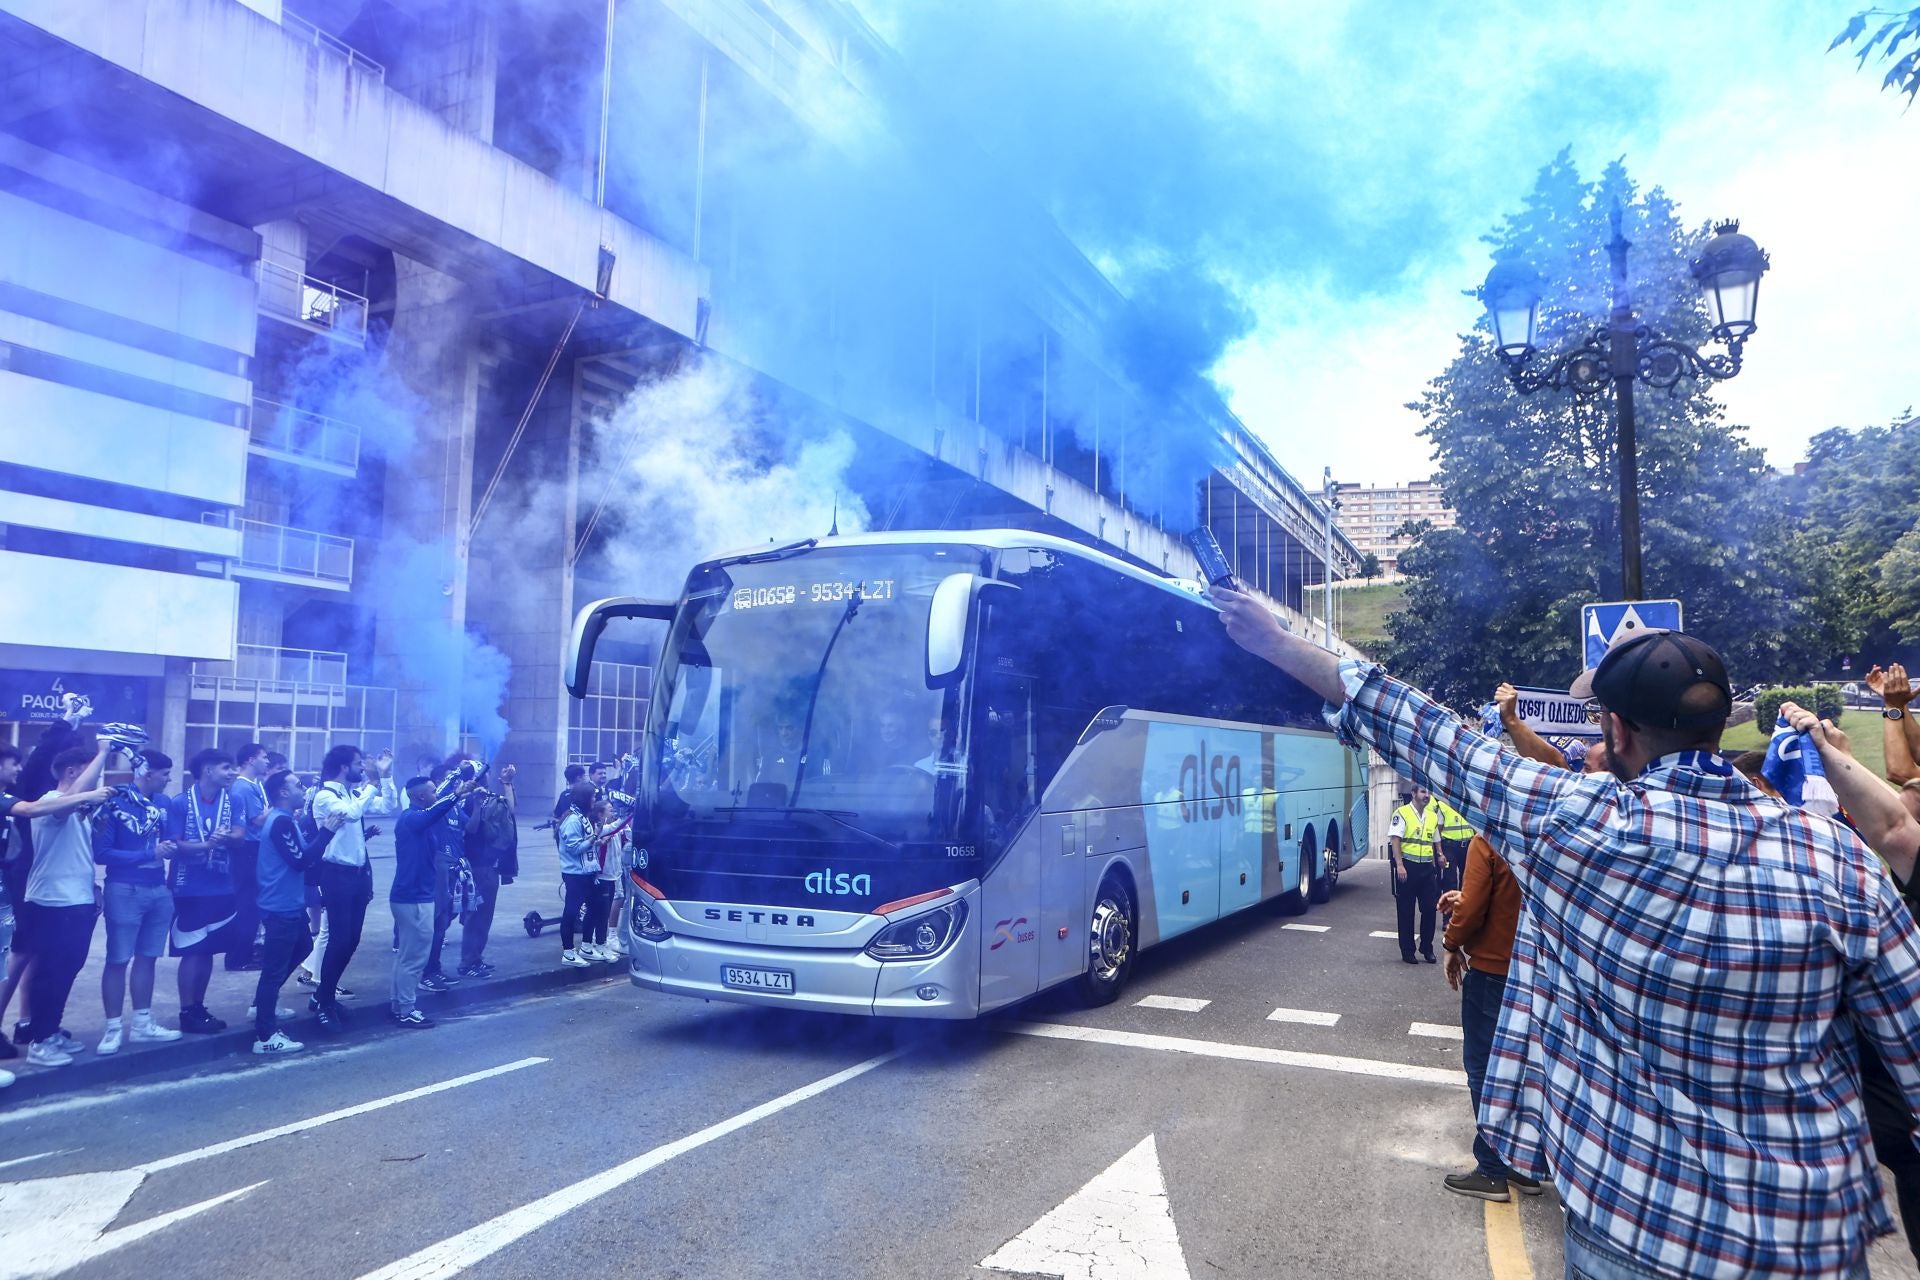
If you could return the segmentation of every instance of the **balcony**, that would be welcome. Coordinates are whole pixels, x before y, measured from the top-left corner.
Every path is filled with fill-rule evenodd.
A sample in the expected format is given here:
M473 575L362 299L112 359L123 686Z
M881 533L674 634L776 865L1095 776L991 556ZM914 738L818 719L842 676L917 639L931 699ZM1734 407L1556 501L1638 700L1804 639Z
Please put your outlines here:
M369 310L368 298L338 285L306 274L302 264L274 256L263 256L258 263L259 307L262 312L296 325L356 344L364 344Z
M203 523L238 529L241 533L241 555L233 567L234 576L343 590L348 589L352 583L354 543L352 538L275 524L221 512L204 513Z
M263 397L255 397L250 418L250 453L351 477L356 474L360 445L359 427Z
M191 670L195 678L248 681L262 686L336 690L347 686L347 657L345 653L261 645L238 644L234 661L195 662Z
M288 9L282 8L280 21L283 29L297 40L346 61L350 71L365 75L378 83L384 83L385 70L383 65Z

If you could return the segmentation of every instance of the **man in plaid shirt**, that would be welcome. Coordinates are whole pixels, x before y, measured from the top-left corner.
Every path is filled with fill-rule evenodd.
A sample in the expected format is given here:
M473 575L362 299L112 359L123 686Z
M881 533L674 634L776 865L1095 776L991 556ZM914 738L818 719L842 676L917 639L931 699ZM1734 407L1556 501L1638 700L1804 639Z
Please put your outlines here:
M1371 666L1341 660L1286 631L1251 597L1215 588L1229 635L1327 699L1334 727L1430 785L1508 858L1533 919L1534 982L1511 993L1502 1026L1483 1095L1481 1125L1511 1168L1532 1176L1553 1175L1567 1210L1568 1275L1593 1277L1798 1275L1866 1278L1867 1243L1890 1231L1862 1106L1853 1028L1871 1040L1912 1104L1920 1108L1920 935L1879 861L1843 827L1761 796L1716 751L1732 699L1721 659L1702 640L1679 633L1653 633L1618 646L1574 688L1600 715L1614 774L1578 775L1528 761L1460 725L1444 708Z

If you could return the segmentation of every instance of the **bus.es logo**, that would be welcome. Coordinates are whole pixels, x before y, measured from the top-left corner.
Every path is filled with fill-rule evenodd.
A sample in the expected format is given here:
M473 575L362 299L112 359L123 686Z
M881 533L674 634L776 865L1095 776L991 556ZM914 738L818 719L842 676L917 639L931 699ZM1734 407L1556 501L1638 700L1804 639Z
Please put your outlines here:
M1188 823L1240 813L1242 808L1241 761L1238 755L1210 754L1206 741L1202 739L1197 753L1186 756L1182 764L1180 778L1181 820Z
M1024 928L1028 923L1027 917L1007 918L995 923L995 940L990 944L989 951L997 950L1010 942L1018 944L1032 941L1036 935L1034 930Z
M829 869L808 873L804 882L807 893L836 896L855 895L867 895L872 892L870 874L836 873Z

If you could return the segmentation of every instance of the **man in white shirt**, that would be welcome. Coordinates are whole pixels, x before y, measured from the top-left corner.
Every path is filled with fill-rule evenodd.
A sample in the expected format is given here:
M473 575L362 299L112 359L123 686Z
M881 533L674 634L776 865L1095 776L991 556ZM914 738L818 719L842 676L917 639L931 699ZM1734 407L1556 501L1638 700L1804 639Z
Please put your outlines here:
M97 917L91 821L91 803L32 819L34 859L18 914L22 932L34 957L29 996L33 1018L25 1030L29 1066L54 1067L71 1064L74 1056L63 1047L60 1024L75 979L85 965ZM111 745L102 739L95 750L70 746L52 760L56 788L41 798L42 802L97 790Z
M388 757L369 763L358 747L342 744L330 749L322 764L323 785L312 797L314 819L324 825L337 818L340 824L319 865L320 890L326 921L324 954L320 962L319 982L309 1004L323 1030L336 1033L344 1029L346 1020L338 999L339 980L359 944L366 911L373 897L373 882L366 847L365 817L397 813L399 807L393 784L382 768Z

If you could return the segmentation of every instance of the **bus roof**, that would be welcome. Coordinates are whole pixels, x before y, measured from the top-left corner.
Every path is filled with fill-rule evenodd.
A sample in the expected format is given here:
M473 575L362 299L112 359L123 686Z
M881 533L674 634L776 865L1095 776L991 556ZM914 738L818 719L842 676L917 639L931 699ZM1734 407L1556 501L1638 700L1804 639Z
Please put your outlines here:
M820 538L814 549L871 546L949 546L988 550L1038 549L1071 556L1214 608L1201 584L1155 573L1080 543L1053 535L1022 529L1004 528L960 531L946 530L907 530L840 535ZM748 547L717 556L704 563L719 563L765 552L769 547Z

